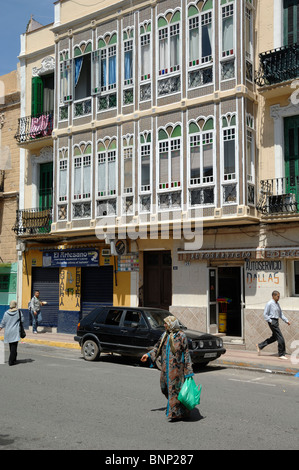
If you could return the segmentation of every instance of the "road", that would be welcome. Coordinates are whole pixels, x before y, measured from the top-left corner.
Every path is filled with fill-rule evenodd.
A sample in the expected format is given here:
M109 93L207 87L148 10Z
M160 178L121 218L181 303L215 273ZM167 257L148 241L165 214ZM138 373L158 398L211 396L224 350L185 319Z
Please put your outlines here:
M157 450L258 449L299 449L299 378L218 367L209 367L203 372L196 372L195 381L203 386L201 404L193 411L190 421L169 422L165 416L166 401L159 388L159 371L116 356L105 356L98 362L90 363L83 360L79 351L20 343L18 358L21 362L12 368L5 364L0 365L1 424L0 433L0 450L22 449L27 450L46 449L91 450Z

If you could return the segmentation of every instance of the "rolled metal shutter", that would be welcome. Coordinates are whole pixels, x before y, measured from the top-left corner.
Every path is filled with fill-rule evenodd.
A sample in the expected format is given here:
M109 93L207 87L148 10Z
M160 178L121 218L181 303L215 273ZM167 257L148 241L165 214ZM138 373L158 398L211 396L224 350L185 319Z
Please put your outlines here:
M40 291L40 299L43 301L47 301L47 305L42 307L42 319L41 326L58 327L59 299L59 268L50 268L32 267L32 297L37 289Z
M82 317L86 316L91 310L100 305L113 305L113 266L102 266L100 267L81 268L82 277L81 284L81 311Z

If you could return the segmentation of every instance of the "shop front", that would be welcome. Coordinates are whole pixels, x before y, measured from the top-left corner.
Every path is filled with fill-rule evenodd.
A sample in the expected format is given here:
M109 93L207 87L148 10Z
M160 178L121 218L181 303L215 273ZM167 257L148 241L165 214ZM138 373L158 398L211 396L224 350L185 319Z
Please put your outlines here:
M48 302L42 309L42 321L40 326L55 329L60 333L75 333L78 322L94 308L100 305L129 305L131 301L131 269L126 271L122 268L121 261L123 257L112 256L110 249L99 244L92 246L70 246L45 248L41 246L29 247L23 254L22 301L23 312L25 315L27 328L30 324L28 303L35 291L39 290L41 300Z
M281 293L280 304L283 310L292 323L298 324L299 311L298 297L299 247L270 247L268 248L255 248L219 250L200 250L193 252L178 251L178 270L181 270L181 275L175 281L174 289L179 290L178 282L183 279L192 279L192 285L189 289L189 296L185 298L185 305L189 301L190 306L182 305L183 296L180 297L180 302L176 301L177 305L172 306L172 311L183 316L186 324L196 316L197 324L205 331L226 337L224 340L244 344L247 349L255 349L256 342L269 333L267 326L263 318L263 311L266 303L271 300L273 291L277 290ZM290 328L287 332L286 340L291 348L291 340L295 340L294 329Z

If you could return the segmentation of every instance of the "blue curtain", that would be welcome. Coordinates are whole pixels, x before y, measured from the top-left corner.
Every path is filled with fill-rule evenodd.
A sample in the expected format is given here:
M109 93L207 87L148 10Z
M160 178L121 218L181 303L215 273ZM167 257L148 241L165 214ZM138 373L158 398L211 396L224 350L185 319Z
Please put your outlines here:
M113 56L109 58L109 85L115 84L116 82L116 56Z
M83 62L83 57L80 57L75 59L75 85L76 87L80 76L81 71Z
M106 59L102 59L104 60L101 60L101 87L106 87L107 84L106 79L107 76L106 71Z
M129 51L125 53L125 80L131 79L132 77L132 51Z

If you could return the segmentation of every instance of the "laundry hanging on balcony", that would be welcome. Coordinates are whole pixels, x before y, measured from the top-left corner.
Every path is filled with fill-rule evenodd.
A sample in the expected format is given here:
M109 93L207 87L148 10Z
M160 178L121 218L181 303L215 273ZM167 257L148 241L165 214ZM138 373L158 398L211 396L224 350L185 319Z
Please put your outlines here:
M52 130L50 124L49 126L50 120L50 114L45 114L38 117L32 117L31 120L30 137L34 139L34 138L42 136L50 135Z

